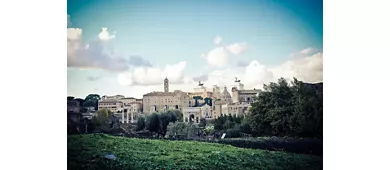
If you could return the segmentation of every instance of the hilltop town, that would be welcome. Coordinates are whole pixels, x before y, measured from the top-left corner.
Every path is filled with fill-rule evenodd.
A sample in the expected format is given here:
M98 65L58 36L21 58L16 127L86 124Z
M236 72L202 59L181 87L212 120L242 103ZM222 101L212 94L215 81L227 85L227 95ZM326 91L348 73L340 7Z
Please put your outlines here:
M163 84L163 91L156 91L144 94L142 99L137 99L133 97L127 97L122 95L108 96L104 95L98 102L98 110L106 109L114 113L119 118L121 123L134 123L137 121L137 117L144 115L145 116L157 112L157 113L169 110L178 110L183 113L184 122L188 122L192 117L195 123L199 123L200 119L203 118L207 120L215 119L223 115L228 115L243 116L248 113L248 111L255 97L260 91L259 89L244 89L244 84L236 78L234 86L228 89L225 85L222 90L219 86L215 85L210 89L204 86L200 81L193 92L186 92L179 90L170 91L169 86L169 80L165 77ZM82 111L79 101L75 100L68 100L68 112L72 112L76 113ZM93 107L84 110L83 116L90 119L96 111Z

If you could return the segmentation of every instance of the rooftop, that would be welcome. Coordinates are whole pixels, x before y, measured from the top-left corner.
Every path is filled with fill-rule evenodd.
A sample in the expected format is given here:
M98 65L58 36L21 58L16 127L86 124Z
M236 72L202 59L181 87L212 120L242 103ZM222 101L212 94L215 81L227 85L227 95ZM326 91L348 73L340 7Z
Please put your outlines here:
M180 94L184 94L184 92L179 90L175 90L174 92L152 92L142 95L145 96L174 96Z
M136 99L133 97L124 97L126 98L121 98L124 99Z
M99 103L123 103L121 101L115 100L100 100Z

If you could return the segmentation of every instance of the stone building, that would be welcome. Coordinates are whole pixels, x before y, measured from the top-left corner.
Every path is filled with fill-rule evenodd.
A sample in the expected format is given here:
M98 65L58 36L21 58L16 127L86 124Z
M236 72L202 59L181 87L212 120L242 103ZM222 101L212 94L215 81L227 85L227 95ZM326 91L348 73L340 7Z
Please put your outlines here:
M229 115L229 114L238 116L240 115L244 115L248 114L251 105L255 100L256 95L261 91L257 89L249 90L244 89L244 84L243 84L236 78L234 87L232 87L232 95L229 94L225 87L224 91L221 96L221 101L218 105L214 105L216 106L215 113L216 117L218 117L222 115ZM220 109L220 112L217 111L217 109Z
M209 91L200 81L198 85L198 86L194 88L194 92L190 92L188 93L189 99L191 101L189 101L192 105L193 107L195 103L195 101L194 97L197 96L199 96L203 98L203 100L198 99L199 104L200 103L204 103L204 99L207 98L208 98L212 99L213 97L213 92Z
M138 115L142 113L142 103L140 102L135 101L130 103L125 103L123 104L123 108L121 116L122 116L121 121L123 123L135 123L137 119Z
M213 118L215 119L221 116L222 114L222 108L223 102L218 99L217 99L213 101L212 112Z
M243 84L241 84L241 88L233 87L232 90L232 102L235 103L246 103L248 104L254 102L255 98L255 97L260 91L259 89L247 90L243 89Z
M227 88L225 85L223 92L221 94L219 100L220 98L221 103L227 104L225 103L232 103L232 101L233 103L232 98L230 94L227 89Z
M196 107L185 107L183 110L183 116L184 122L189 122L191 118L192 119L194 123L199 123L199 122L201 118L205 118L206 120L214 118L212 113L212 109L211 106L210 106L205 103L203 103L203 104Z
M178 90L173 91L175 92L153 92L143 95L143 103L142 101L143 107L143 112L146 114L150 114L156 112L161 112L165 111L169 109L176 109L181 111L185 107L191 106L191 103L188 96L185 92Z
M133 123L136 121L137 115L142 113L142 99L138 99L131 97L127 97L120 95L116 95L114 96L103 96L101 100L99 101L98 106L99 110L102 109L107 109L114 113L114 115L118 117L122 123Z
M143 113L148 114L150 114L156 112L161 112L165 111L169 109L176 109L182 111L184 107L188 107L191 106L191 102L188 93L184 92L180 90L174 90L173 92L169 92L169 81L166 77L164 80L164 92L151 92L144 95L143 94L142 105Z
M119 100L109 99L110 100L104 99L103 99L98 102L98 110L104 109L108 109L110 111L114 113L120 112L122 110L123 102Z
M246 115L248 113L250 106L250 104L244 103L232 103L230 104L223 104L221 107L222 112L221 116L222 115L228 116L229 114L233 116L237 116Z

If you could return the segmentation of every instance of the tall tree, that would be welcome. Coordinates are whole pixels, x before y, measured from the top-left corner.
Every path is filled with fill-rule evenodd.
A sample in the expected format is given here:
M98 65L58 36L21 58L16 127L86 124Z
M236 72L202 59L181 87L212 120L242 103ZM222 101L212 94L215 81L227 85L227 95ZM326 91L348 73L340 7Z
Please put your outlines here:
M101 98L100 97L98 94L90 94L87 96L86 97L83 104L84 107L95 107L95 110L98 110L98 103Z
M281 78L277 83L272 82L268 85L264 85L264 91L261 91L250 109L250 114L248 117L248 122L254 133L258 135L283 135L309 137L318 137L322 136L322 85L309 84L301 82L294 78L290 86L285 79Z
M158 133L160 128L158 127L160 127L160 123L159 116L157 113L153 113L147 117L146 129L150 131L150 132L154 132Z

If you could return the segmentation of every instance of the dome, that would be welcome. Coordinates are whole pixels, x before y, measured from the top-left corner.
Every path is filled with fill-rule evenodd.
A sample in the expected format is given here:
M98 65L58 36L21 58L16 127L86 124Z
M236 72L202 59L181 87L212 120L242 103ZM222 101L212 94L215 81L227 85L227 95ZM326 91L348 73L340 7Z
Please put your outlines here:
M221 95L221 101L228 103L230 103L232 99L231 95L230 94L227 90L227 87L225 86L223 91Z

